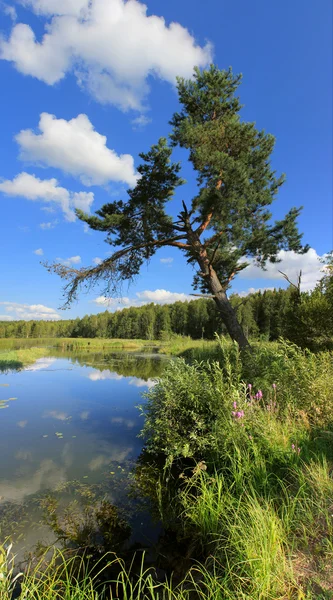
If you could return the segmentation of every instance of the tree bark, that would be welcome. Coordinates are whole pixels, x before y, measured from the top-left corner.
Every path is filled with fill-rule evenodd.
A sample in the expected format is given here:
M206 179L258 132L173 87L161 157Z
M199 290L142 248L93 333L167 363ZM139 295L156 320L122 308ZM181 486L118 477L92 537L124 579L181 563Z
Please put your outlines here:
M191 245L201 270L201 275L205 280L220 313L223 321L231 338L238 343L240 350L252 349L237 318L234 310L219 279L217 274L210 262L205 246L201 242L198 233L189 228L187 235L188 243Z

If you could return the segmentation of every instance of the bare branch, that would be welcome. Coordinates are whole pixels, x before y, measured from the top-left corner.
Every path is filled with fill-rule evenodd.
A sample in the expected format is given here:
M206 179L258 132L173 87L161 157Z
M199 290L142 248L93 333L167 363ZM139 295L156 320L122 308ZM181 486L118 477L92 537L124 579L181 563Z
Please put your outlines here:
M248 296L246 296L243 300L238 303L236 304L238 305L233 306L234 310L236 310L241 306L247 302L248 298Z
M277 271L286 279L288 283L292 286L300 293L301 279L302 273L301 269L298 276L298 280L297 284L293 283L288 277L286 274L279 270Z
M213 295L201 294L195 294L193 293L189 295L192 295L190 296L199 297L213 299L217 296Z

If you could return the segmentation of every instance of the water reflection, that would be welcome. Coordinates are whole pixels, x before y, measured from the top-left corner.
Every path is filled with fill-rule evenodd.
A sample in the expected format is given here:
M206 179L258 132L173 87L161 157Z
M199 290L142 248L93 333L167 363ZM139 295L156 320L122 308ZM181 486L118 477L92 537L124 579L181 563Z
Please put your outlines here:
M38 360L29 370L0 374L0 383L9 386L6 395L17 398L17 402L10 403L10 410L0 411L0 496L1 516L0 529L2 536L11 533L14 520L20 521L16 514L15 519L8 517L16 507L23 507L28 520L24 525L25 537L36 540L36 529L41 517L37 501L42 495L65 487L66 482L75 481L88 486L97 486L101 493L120 506L126 505L128 501L128 482L127 477L142 449L142 441L137 437L143 423L136 407L142 400L141 393L153 385L165 366L167 360L157 356L130 355L123 353L73 353L55 349L54 356Z

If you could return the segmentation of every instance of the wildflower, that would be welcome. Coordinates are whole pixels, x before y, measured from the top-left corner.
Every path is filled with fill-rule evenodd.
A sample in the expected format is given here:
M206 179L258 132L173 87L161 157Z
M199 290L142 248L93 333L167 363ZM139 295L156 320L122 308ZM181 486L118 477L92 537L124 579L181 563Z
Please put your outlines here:
M232 414L234 418L239 419L244 417L244 411L242 410L240 411L233 411Z
M248 386L248 387L251 392L252 388L252 384L249 383Z
M233 405L234 410L237 410L237 402L235 401L234 400Z
M277 384L273 383L272 386L275 391L276 389L276 385Z
M291 447L294 452L295 450L295 444L292 444Z

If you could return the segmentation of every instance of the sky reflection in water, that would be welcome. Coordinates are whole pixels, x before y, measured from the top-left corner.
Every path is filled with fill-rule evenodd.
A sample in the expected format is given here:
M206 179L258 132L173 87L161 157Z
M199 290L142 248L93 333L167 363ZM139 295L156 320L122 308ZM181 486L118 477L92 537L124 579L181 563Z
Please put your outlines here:
M124 502L125 489L121 484L120 475L126 474L142 450L142 441L137 437L143 423L136 405L142 401L141 393L154 385L154 377L160 374L166 361L161 358L124 354L102 356L90 354L89 358L67 353L66 357L58 356L43 358L27 369L16 373L0 374L0 383L10 385L0 388L1 399L17 398L16 402L8 401L8 409L0 411L0 451L1 455L0 472L0 515L11 505L23 503L27 506L34 496L56 489L59 485L69 481L77 480L86 484L105 484L109 499L120 505Z

